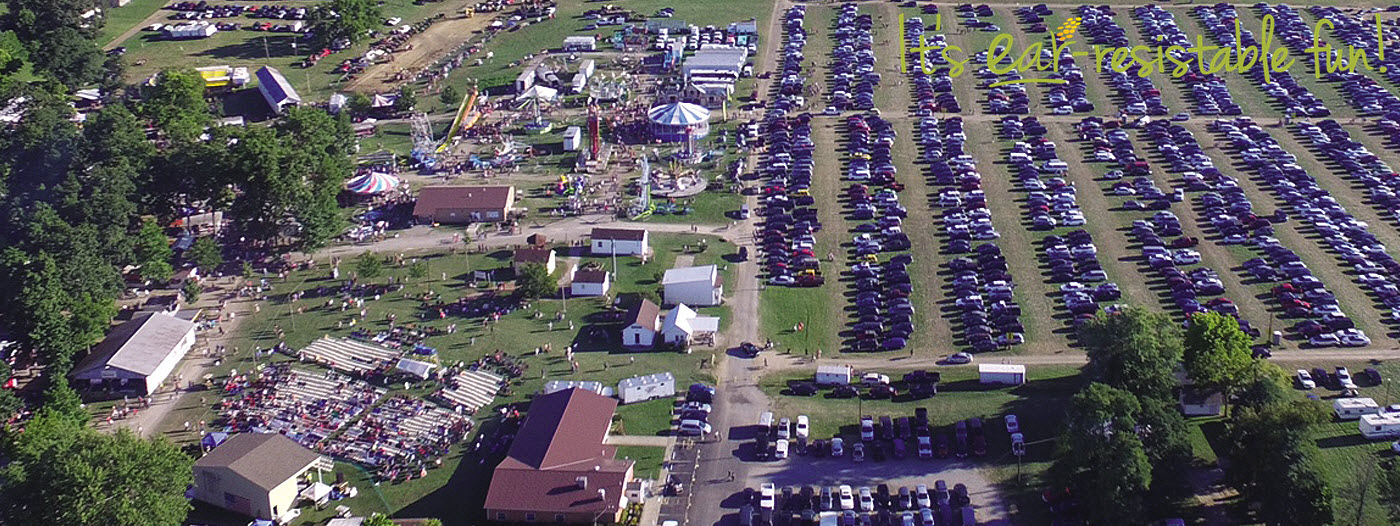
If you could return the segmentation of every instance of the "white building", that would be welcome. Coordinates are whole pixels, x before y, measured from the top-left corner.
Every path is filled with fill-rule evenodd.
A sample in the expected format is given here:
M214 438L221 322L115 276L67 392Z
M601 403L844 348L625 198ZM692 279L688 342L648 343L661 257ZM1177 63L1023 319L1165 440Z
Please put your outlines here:
M654 345L656 336L660 329L659 322L660 307L648 300L644 299L628 310L624 319L625 326L622 331L622 345L626 348L634 350L649 349Z
M591 254L596 255L643 255L649 252L649 235L647 230L637 229L593 228L590 234L591 242Z
M1342 398L1334 401L1334 412L1339 420L1356 420L1365 415L1374 415L1379 413L1380 407L1377 402L1370 398Z
M92 388L138 391L142 395L152 394L171 373L195 342L196 323L163 313L143 313L116 328L83 359L75 366L71 376L76 379L88 381Z
M663 278L664 296L664 303L677 305L682 304L698 306L715 306L723 302L723 281L719 274L717 265L703 266L675 268L666 271Z
M563 135L564 139L563 143L565 151L577 151L581 148L582 132L581 126L569 126L565 131Z
M1218 391L1197 388L1189 385L1182 387L1179 397L1179 401L1182 413L1186 416L1218 416L1223 414L1224 398L1223 394Z
M610 272L598 270L596 271L588 270L582 271L574 271L570 287L570 292L572 296L601 296L607 294L611 285Z
M1025 383L1026 370L1024 365L1002 364L979 364L979 378L981 384L1021 385Z
M684 60L683 73L685 80L690 80L693 73L698 71L711 72L724 72L737 79L740 75L748 57L748 50L744 47L721 45L707 45L698 50L690 57Z
M620 381L617 388L617 395L623 405L661 398L667 398L675 396L675 378L669 371L650 375L627 378Z
M563 380L545 382L541 394L548 394L574 388L582 389L591 392L604 396L612 396L611 390L605 387L601 382L593 381Z
M710 316L700 316L692 309L683 304L679 304L671 310L666 313L662 322L660 334L663 343L683 347L694 343L712 342L714 334L718 332L719 318Z
M596 51L596 40L593 36L585 35L577 35L575 36L568 36L564 38L562 49L565 51Z
M853 368L849 365L818 365L815 376L815 382L820 385L843 385L850 384L854 373Z
M1400 413L1382 413L1362 415L1358 423L1358 427L1362 435L1369 439L1387 439L1400 436Z
M255 73L259 83L258 88L264 99L275 113L281 114L285 107L298 105L303 101L290 82L275 68L264 66Z

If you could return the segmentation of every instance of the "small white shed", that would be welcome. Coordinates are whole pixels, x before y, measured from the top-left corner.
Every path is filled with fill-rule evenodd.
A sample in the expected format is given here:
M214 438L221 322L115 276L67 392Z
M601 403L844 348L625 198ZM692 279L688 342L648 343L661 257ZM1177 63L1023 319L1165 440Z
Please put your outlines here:
M1355 420L1360 418L1365 415L1374 415L1380 412L1380 408L1376 401L1370 398L1342 398L1334 401L1334 412L1339 420Z
M620 381L617 388L617 395L623 405L661 398L675 397L675 380L671 372L664 372L650 375L627 378Z
M1400 436L1400 413L1379 413L1362 415L1358 423L1358 427L1362 435L1369 439L1387 439Z
M1026 379L1026 370L1024 365L1006 364L979 364L979 378L981 384L1020 385L1025 383Z
M601 270L576 270L571 277L570 292L572 296L601 296L607 294L611 285L610 272Z
M850 384L854 373L851 365L818 365L815 376L815 382L820 385L843 385Z
M581 148L582 131L580 126L569 126L562 135L564 139L563 143L565 151L577 151Z

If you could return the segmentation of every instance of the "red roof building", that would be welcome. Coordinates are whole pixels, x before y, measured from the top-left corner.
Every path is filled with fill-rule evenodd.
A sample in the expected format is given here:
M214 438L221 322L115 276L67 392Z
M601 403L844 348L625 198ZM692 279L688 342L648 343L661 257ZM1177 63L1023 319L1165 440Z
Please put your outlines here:
M419 191L413 214L421 222L450 223L494 222L507 220L513 210L516 197L514 188L510 186L427 186Z
M545 522L574 524L619 521L625 505L624 489L633 478L634 461L613 459L615 447L604 445L617 404L617 400L574 387L535 398L505 460L495 468L485 504L489 519L506 522Z

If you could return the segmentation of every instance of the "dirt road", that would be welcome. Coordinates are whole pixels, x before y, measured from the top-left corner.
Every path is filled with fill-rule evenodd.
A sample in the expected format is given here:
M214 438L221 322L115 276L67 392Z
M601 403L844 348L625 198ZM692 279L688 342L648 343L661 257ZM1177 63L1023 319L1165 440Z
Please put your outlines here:
M482 13L472 18L464 18L457 14L448 14L451 18L435 23L425 31L409 39L413 49L392 55L389 61L371 66L345 87L348 92L379 93L393 90L406 81L393 79L398 72L405 71L410 77L453 50L495 20L495 15ZM460 11L456 8L451 13Z

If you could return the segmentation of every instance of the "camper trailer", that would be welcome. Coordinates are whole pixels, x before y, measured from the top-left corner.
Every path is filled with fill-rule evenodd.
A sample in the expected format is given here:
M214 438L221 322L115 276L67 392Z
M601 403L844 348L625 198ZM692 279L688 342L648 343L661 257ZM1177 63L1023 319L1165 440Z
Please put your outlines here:
M1372 398L1342 398L1334 401L1334 411L1338 419L1343 420L1356 420L1366 415L1374 415L1379 413L1379 406Z
M1358 427L1362 435L1371 440L1386 439L1400 437L1400 413L1385 413L1381 414L1370 414L1362 415L1358 423Z
M672 373L667 372L650 375L628 378L620 381L617 390L618 397L624 405L660 398L666 398L675 396L675 381Z

